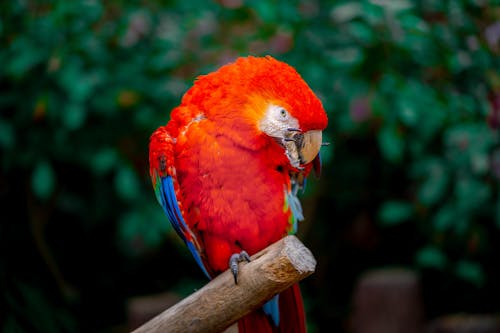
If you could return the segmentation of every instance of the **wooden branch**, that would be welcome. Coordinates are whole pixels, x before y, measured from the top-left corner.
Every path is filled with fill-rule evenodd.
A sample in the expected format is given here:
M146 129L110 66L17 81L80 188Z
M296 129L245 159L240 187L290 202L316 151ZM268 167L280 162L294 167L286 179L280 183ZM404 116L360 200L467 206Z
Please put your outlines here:
M141 333L166 332L172 333L183 332L221 332L242 317L259 307L276 294L281 292L313 273L315 269L316 262L311 252L294 236L288 236L251 257L251 263L239 263L238 285L235 284L232 274L228 271L221 274L199 290L165 311L132 332Z

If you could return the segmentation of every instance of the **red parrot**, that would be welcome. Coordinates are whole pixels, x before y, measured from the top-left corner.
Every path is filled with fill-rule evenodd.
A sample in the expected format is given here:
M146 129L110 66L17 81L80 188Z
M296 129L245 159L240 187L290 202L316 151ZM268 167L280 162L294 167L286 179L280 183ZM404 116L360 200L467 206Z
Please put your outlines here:
M304 186L306 177L313 168L318 171L320 167L319 151L322 144L322 132L327 126L327 116L320 101L300 76L291 66L267 56L240 58L207 75L200 76L182 98L181 104L172 110L170 121L152 134L149 147L150 174L156 196L173 227L186 244L203 272L210 278L230 268L237 284L238 263L296 230L298 221L303 219L302 209L296 193ZM299 286L295 285L272 299L261 308L241 319L238 324L240 332L305 332L305 317Z

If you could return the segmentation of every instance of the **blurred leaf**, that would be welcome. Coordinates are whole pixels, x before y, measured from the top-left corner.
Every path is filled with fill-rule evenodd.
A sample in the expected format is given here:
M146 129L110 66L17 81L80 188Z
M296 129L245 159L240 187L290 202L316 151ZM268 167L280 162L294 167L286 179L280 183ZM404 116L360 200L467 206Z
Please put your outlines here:
M418 265L425 268L443 269L447 264L447 259L444 253L438 248L434 246L429 245L429 246L422 248L416 252L416 260Z
M119 197L126 201L131 201L137 198L140 192L139 188L140 188L139 182L135 173L131 168L127 167L121 167L118 171L115 177L115 188L117 193Z
M254 3L254 8L258 15L260 19L262 19L264 22L269 23L278 22L277 7L275 2L265 1L259 1Z
M92 154L91 165L93 169L98 175L102 175L110 171L114 167L115 167L118 162L118 155L115 149L107 147L104 147L93 155Z
M100 73L88 73L83 70L83 65L80 58L68 58L59 72L60 82L61 86L66 90L73 101L79 103L84 102L92 93L98 82L103 79Z
M489 171L490 167L490 151L494 143L493 134L488 128L485 123L481 124L462 124L454 126L447 130L445 134L445 140L448 150L448 157L455 168L464 172L465 170L470 171L477 175L482 175ZM479 188L480 185L473 183L463 183L464 189L471 186ZM483 197L489 195L483 190Z
M337 4L331 9L330 16L335 22L340 23L350 21L363 13L360 4L356 2L347 2L345 3Z
M80 104L76 103L72 103L67 106L62 115L63 117L63 122L66 128L73 130L80 128L84 123L86 116L86 112L84 106Z
M412 127L418 124L419 117L418 116L417 105L413 104L411 99L407 99L402 98L398 100L399 104L399 115L402 122L404 124L410 127Z
M396 225L411 219L414 210L412 205L406 202L400 201L386 201L379 210L379 218L384 226L389 226Z
M394 102L398 112L398 117L405 126L413 128L418 135L415 139L425 144L432 139L441 127L446 117L444 108L439 101L435 92L429 86L415 80L407 80L404 82L392 82L386 81L387 89L398 89L398 93Z
M418 33L422 34L426 34L430 32L430 28L428 23L423 19L420 17L413 14L414 13L407 12L399 18L399 21L403 29L404 29L410 32Z
M15 135L14 130L12 124L0 118L0 147L7 149L13 148L15 141Z
M437 204L445 195L449 184L449 175L446 168L446 164L442 159L435 157L427 157L415 163L411 170L414 177L421 180L418 189L418 199L423 205L430 206Z
M10 58L10 62L6 64L6 71L12 76L16 78L20 78L24 76L37 65L43 62L45 58L44 49L34 45L32 41L24 37L20 37L15 39L11 46L12 50L12 54Z
M472 61L470 53L463 50L457 50L455 53L450 56L449 61L449 65L453 73L458 73L472 66Z
M403 156L404 144L403 139L393 126L386 125L379 131L378 136L378 143L382 154L384 158L391 162L398 163L402 160Z
M483 286L485 282L485 275L483 270L480 264L467 260L461 260L456 263L455 268L455 272L457 276L468 282L472 283L477 287Z
M332 66L342 68L355 66L360 64L364 59L364 54L362 49L358 47L354 46L350 47L339 48L333 51L329 51L328 57L329 61Z
M391 112L390 109L391 111L390 101L385 97L383 93L378 93L373 96L373 97L370 104L374 115L384 119L387 117L387 113Z
M446 205L438 210L433 219L433 225L435 228L437 232L443 232L450 229L452 227L456 220L456 211L452 206Z
M383 7L385 10L395 12L403 11L411 8L415 5L410 1L406 0L400 0L396 1L390 0L379 0L375 1L371 2L374 3L378 5Z
M386 15L384 11L383 7L370 1L363 1L360 14L371 26L375 27L384 23Z
M400 86L400 81L397 75L392 72L386 72L388 73L383 73L383 74L378 83L377 87L380 92L385 95L391 95L394 91L399 90Z
M141 207L139 207L135 210L131 210L120 217L119 234L123 249L130 254L137 255L160 245L166 239L166 235L172 228L167 218L162 210L155 201L150 201Z
M350 22L347 28L351 35L357 40L365 44L372 44L375 40L376 37L374 32L366 23L357 21L354 21Z
M457 198L457 204L459 205L459 209L463 212L465 211L469 211L480 208L487 202L491 195L491 190L487 183L482 182L472 178L463 178L459 179L455 185L455 194Z
M46 200L51 196L54 191L55 187L56 177L52 167L48 161L44 160L36 164L32 174L31 185L34 193L39 199Z

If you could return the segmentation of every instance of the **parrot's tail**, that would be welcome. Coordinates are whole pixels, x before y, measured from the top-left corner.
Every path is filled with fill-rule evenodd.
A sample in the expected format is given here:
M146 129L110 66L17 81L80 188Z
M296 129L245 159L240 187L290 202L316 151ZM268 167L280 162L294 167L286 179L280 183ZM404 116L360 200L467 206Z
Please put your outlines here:
M279 295L279 311L280 317L278 326L276 326L271 318L261 309L257 310L242 318L238 323L239 333L276 333L280 332L299 333L305 333L306 331L304 308L299 286L300 285L296 284L291 287L280 294Z

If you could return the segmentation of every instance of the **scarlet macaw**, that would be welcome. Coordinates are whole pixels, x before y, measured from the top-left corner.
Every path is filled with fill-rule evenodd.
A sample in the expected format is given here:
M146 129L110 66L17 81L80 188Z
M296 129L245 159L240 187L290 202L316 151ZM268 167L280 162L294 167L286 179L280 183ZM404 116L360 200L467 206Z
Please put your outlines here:
M240 58L212 73L199 77L183 97L180 105L171 111L171 120L152 134L149 149L150 174L156 196L177 233L184 241L204 273L211 278L231 267L237 284L238 263L290 233L295 233L298 221L303 219L301 204L296 196L312 168L319 169L319 151L322 144L322 131L327 125L327 116L320 101L292 67L269 56L262 58L252 57ZM305 332L305 318L299 287L295 285L264 305L262 309L254 312L239 321L240 332Z

